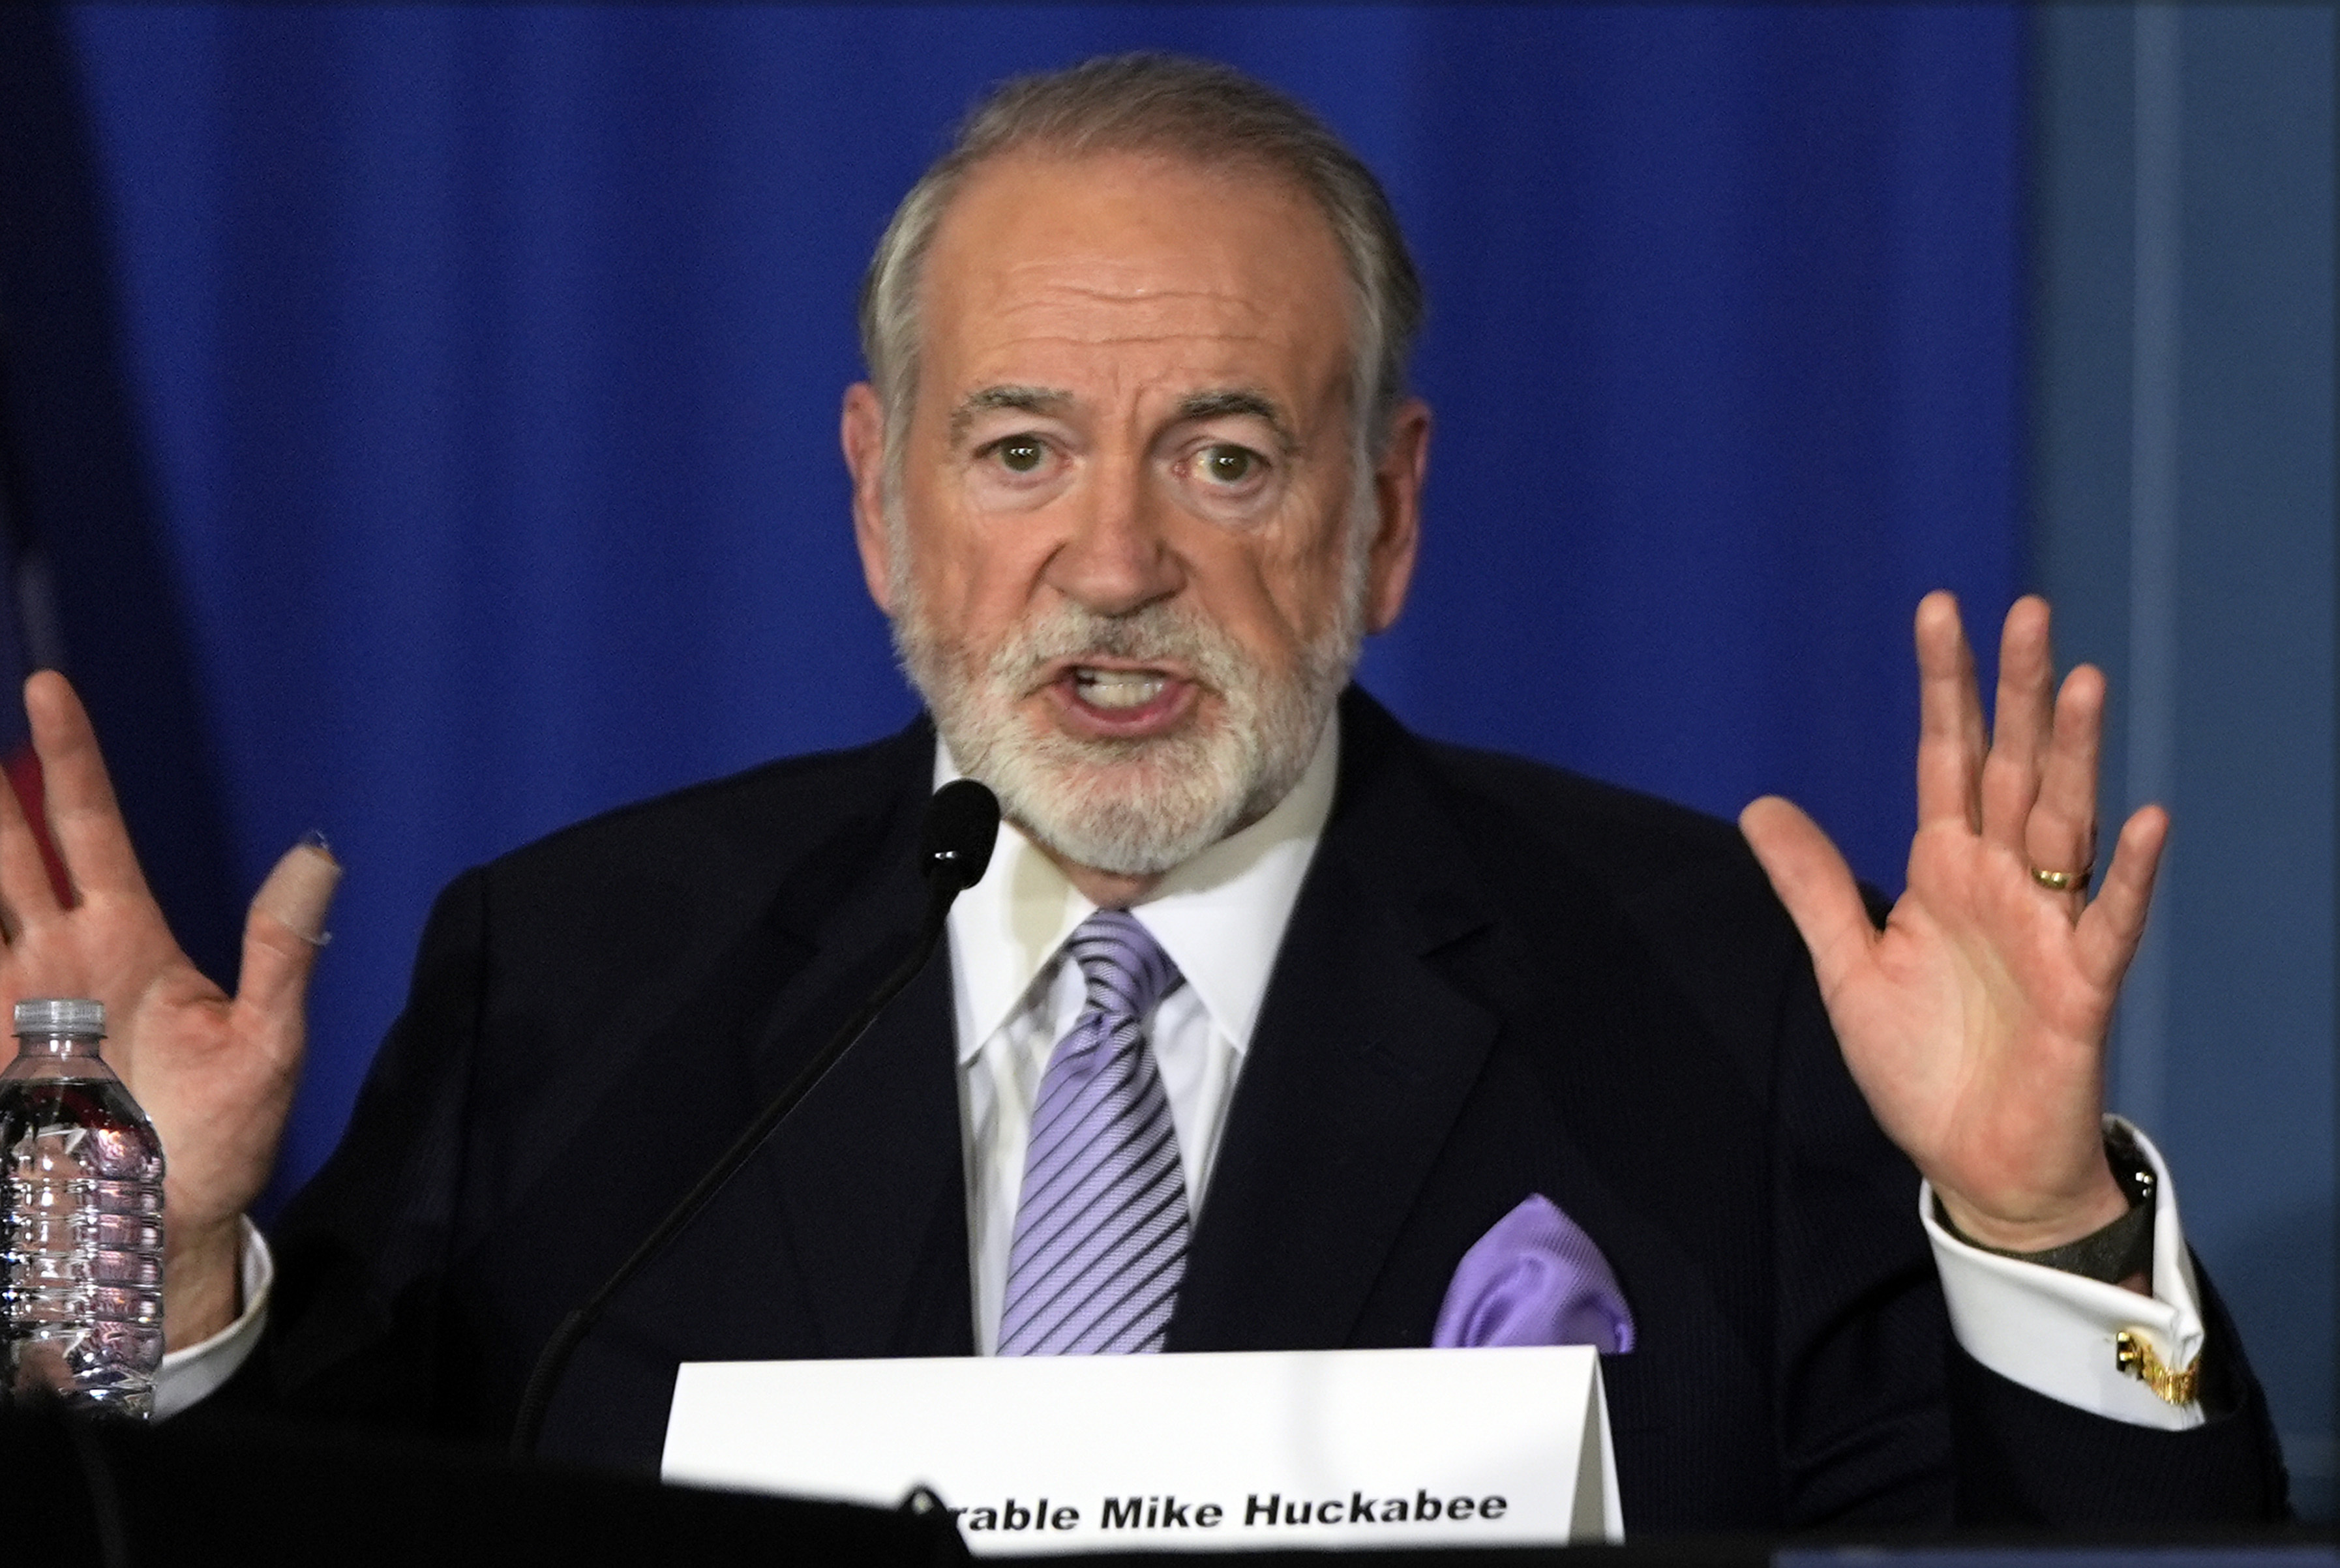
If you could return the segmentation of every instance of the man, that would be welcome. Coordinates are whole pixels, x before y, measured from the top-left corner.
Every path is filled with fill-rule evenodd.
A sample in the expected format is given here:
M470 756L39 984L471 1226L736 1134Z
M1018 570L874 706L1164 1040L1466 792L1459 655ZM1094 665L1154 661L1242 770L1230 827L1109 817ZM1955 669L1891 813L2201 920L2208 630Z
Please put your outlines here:
M1588 1239L1594 1294L1615 1320L1609 1376L1626 1513L1635 1529L2006 1519L2116 1522L2279 1514L2281 1470L2241 1351L2190 1268L2158 1165L2100 1126L2102 1046L2167 824L2155 807L2130 820L2090 900L2101 677L2083 668L2054 692L2044 605L2015 607L1989 742L1954 606L1921 605L1920 820L1906 895L1879 932L1826 837L1785 801L1750 805L1743 833L1523 762L1418 743L1347 681L1360 639L1399 615L1415 556L1430 415L1403 387L1420 292L1373 177L1302 109L1223 68L1143 58L1103 61L1004 89L902 204L864 291L868 383L848 391L841 426L864 570L934 722L862 751L784 763L589 823L457 880L432 914L409 1005L376 1064L346 1141L280 1229L281 1279L237 1218L263 1179L299 1057L301 996L335 871L320 851L295 850L255 898L241 994L231 1001L184 963L144 895L84 719L55 676L27 689L77 906L57 905L22 823L0 808L8 987L105 998L124 1072L164 1133L171 1166L171 1405L234 1376L230 1396L494 1442L542 1341L901 954L919 907L911 849L927 791L961 771L997 791L1011 823L991 871L953 913L950 946L711 1208L610 1309L552 1403L546 1452L610 1464L653 1464L680 1359L1425 1344L1472 1308L1462 1267L1525 1211Z

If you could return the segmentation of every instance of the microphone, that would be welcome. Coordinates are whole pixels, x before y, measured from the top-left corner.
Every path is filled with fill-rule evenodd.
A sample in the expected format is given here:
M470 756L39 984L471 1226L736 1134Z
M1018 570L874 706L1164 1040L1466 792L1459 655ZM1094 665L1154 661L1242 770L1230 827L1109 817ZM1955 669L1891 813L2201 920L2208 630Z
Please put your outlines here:
M930 798L923 822L921 870L933 890L948 883L948 892L940 893L940 909L930 907L929 920L937 920L958 892L980 882L994 849L1001 816L998 800L988 788L970 779L961 778L945 785Z
M922 824L920 868L927 885L927 902L917 939L911 952L788 1085L762 1109L694 1186L590 1299L564 1317L533 1365L516 1417L509 1451L515 1461L532 1458L550 1398L570 1357L615 1296L690 1223L770 1134L819 1083L897 993L926 966L942 935L949 908L958 894L982 879L994 847L1000 819L999 803L989 789L972 780L959 778L934 794L927 804Z

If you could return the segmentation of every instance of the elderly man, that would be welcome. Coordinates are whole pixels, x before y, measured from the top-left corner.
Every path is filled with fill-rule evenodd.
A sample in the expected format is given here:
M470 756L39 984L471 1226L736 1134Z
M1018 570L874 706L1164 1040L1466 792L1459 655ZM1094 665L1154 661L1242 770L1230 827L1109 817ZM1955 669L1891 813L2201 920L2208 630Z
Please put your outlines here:
M1010 823L988 873L952 912L949 948L586 1341L551 1407L546 1450L598 1463L654 1464L676 1364L694 1359L1476 1343L1468 1259L1536 1243L1578 1260L1572 1322L1605 1349L1626 1517L1636 1529L2016 1519L2122 1522L2279 1514L2281 1470L2241 1351L2189 1263L2157 1157L2100 1116L2103 1045L2166 824L2138 812L2089 899L2102 678L2082 668L2054 691L2044 605L2015 606L1989 738L1955 607L1939 595L1919 607L1920 815L1906 895L1879 928L1826 837L1785 801L1750 805L1742 831L1525 762L1418 742L1348 681L1362 636L1395 620L1414 564L1431 415L1403 387L1420 291L1373 176L1302 108L1222 67L1136 57L1009 84L904 201L870 270L862 311L870 381L847 392L841 427L862 563L932 722L856 752L785 762L580 825L458 879L425 932L410 1004L380 1056L344 1143L267 1247L237 1219L266 1172L300 1054L302 994L334 869L318 850L295 850L256 898L241 994L232 1001L191 971L144 894L80 710L53 676L28 691L78 904L56 905L20 819L0 823L11 991L89 991L112 1005L119 1055L171 1153L170 1407L211 1393L494 1442L545 1337L906 950L920 903L911 847L927 791L960 773L994 788Z

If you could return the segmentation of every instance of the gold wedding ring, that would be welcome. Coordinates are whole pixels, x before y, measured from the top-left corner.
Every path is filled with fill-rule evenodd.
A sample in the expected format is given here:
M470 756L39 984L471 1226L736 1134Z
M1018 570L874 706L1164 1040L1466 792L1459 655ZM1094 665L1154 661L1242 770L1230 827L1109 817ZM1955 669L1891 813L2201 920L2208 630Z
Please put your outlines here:
M2040 885L2055 892L2086 892L2092 879L2093 865L2074 872L2047 870L2035 866L2030 869L2031 877Z

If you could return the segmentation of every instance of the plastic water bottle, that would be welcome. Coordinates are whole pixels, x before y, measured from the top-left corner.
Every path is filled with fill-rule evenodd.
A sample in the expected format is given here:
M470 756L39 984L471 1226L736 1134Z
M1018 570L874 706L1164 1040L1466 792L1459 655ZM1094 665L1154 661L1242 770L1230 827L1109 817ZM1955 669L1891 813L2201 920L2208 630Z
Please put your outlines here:
M152 1414L154 1381L164 1350L163 1149L152 1125L98 1051L104 1031L104 1006L94 1000L23 1001L15 1005L15 1059L0 1075L0 1399L21 1405L52 1399L74 1409L144 1418Z

